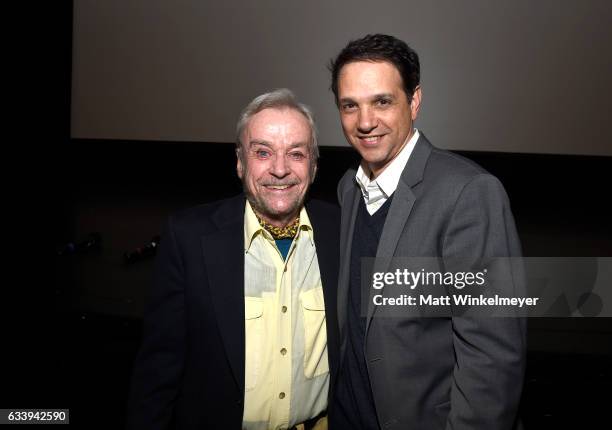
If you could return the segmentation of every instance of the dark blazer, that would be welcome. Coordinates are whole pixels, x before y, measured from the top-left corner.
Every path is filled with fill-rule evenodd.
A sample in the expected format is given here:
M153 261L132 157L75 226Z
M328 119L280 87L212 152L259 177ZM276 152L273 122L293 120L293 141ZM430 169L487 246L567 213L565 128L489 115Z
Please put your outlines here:
M431 318L377 318L375 306L370 306L367 315L365 353L378 420L382 429L510 429L514 424L522 388L525 348L525 320L517 318L469 318L465 317ZM377 251L377 257L440 257L444 265L459 258L462 262L476 266L491 257L520 256L520 245L506 193L497 179L469 160L436 148L421 134L402 174L388 213ZM359 201L362 197L355 179L355 170L349 170L341 180L338 190L342 210L341 233L341 259L338 293L338 318L342 343L340 355L342 361L346 347L346 327L351 243ZM516 295L524 285L513 285ZM374 271L386 271L382 266Z
M244 309L244 225L245 196L240 196L189 209L169 218L162 237L151 294L144 318L144 339L134 366L128 410L128 428L149 430L173 428L182 429L241 429L243 412L245 344ZM306 207L312 225L326 304L335 306L337 278L339 212L336 206L314 200L307 202ZM327 323L329 336L333 339L337 338L335 316ZM332 375L337 358L331 350L329 359Z

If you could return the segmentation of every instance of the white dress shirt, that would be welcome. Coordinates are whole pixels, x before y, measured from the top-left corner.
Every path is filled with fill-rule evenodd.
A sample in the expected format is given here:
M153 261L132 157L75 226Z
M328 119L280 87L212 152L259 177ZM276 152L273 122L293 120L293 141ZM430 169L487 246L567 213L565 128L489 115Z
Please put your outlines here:
M396 189L401 176L419 137L419 131L415 129L413 135L399 153L376 179L371 180L369 169L365 169L360 165L356 174L356 180L361 189L366 206L367 211L372 215L386 202Z

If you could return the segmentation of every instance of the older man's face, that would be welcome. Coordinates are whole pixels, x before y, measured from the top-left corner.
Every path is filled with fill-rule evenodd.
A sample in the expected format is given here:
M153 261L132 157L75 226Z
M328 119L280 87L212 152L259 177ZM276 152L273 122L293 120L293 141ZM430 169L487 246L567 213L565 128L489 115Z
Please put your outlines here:
M256 213L266 221L277 226L285 226L297 217L303 204L306 193L313 179L314 169L311 169L312 157L310 149L312 142L311 130L305 117L299 112L293 109L282 109L268 108L257 113L250 120L241 138L241 148L242 154L238 156L237 169L238 175L242 180L247 197Z

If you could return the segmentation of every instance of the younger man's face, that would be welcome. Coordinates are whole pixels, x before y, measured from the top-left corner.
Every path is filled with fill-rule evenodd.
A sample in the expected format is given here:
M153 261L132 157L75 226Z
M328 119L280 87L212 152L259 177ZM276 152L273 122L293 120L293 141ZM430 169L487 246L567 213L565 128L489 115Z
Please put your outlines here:
M393 64L385 61L355 61L342 66L338 76L338 103L342 128L347 141L358 151L369 169L373 177L377 177L391 162L398 154L413 134L413 122L417 117L422 93L418 87L410 102L403 88L403 82L399 72Z

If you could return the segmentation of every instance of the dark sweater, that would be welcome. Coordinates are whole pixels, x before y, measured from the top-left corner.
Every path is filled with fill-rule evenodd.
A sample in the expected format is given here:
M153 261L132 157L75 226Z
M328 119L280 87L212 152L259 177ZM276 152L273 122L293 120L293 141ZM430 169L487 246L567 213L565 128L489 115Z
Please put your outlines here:
M368 214L364 200L360 199L351 248L349 299L347 317L347 342L346 353L341 364L335 399L335 417L329 428L334 429L343 429L347 428L368 430L379 429L375 406L372 395L365 357L365 329L366 320L365 313L361 311L362 299L367 301L368 297L362 297L361 276L361 258L366 257L375 257L381 235L391 202L392 196L372 215Z

